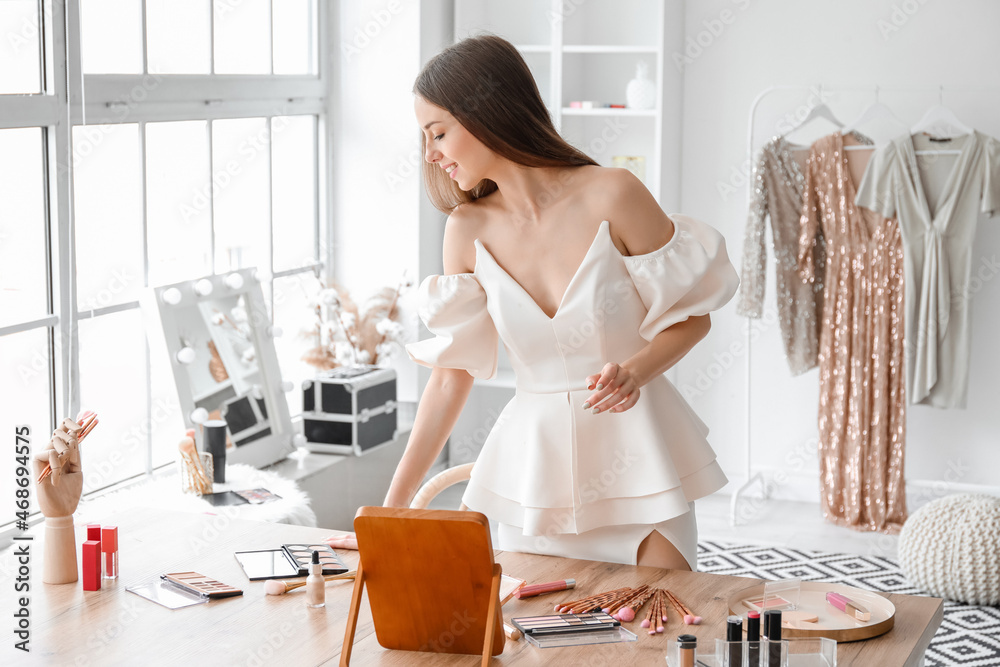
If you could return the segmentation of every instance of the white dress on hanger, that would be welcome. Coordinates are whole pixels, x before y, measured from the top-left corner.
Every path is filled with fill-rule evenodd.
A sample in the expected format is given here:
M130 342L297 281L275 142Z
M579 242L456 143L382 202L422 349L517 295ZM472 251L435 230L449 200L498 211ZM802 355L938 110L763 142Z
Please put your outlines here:
M904 134L876 150L864 175L854 202L858 205L899 220L903 242L905 281L905 330L907 393L909 402L944 408L965 408L967 399L971 336L971 303L970 282L973 244L980 212L992 215L1000 211L1000 141L975 131L950 140L932 140L929 136ZM960 149L956 159L938 164L937 181L925 179L918 164L916 149ZM939 168L952 164L947 174ZM933 163L922 166L933 169Z
M643 386L637 404L625 412L594 414L581 406L592 391L586 388L586 378L609 362L625 361L670 325L720 308L732 298L740 282L726 252L724 237L709 225L684 215L671 215L676 233L663 247L644 255L622 256L612 241L608 221L604 221L551 319L476 239L476 266L472 273L427 276L419 286L420 317L435 337L405 346L410 357L421 365L465 369L477 379L496 376L498 338L503 341L516 375L516 393L499 416L478 457L462 502L498 524L499 548L635 564L635 549L652 530L659 529L696 568L696 546L692 502L723 487L727 481L706 438L708 429L663 374Z

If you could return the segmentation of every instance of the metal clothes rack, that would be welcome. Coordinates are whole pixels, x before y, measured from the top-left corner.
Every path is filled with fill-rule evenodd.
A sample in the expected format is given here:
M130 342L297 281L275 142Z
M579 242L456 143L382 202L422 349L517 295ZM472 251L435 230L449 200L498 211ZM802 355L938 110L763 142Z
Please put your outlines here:
M876 93L885 91L898 92L937 92L940 103L946 88L952 92L1000 93L1000 86L952 85L911 85L907 86L839 85L814 84L810 85L771 85L758 94L751 105L748 124L747 145L747 154L752 170L754 166L754 128L757 109L765 98L776 92L800 91L805 92L818 88L821 104L823 92L843 92ZM759 482L762 501L770 498L770 491L762 472L753 470L751 421L752 409L751 379L752 375L752 338L749 326L745 333L745 344L747 352L745 356L745 431L744 446L746 479L743 484L733 491L730 506L730 525L738 525L737 517L741 498ZM997 492L998 487L975 484L950 482L949 486L957 491L982 492ZM906 480L906 485L938 485L940 480ZM753 196L752 177L747 189L747 204L748 210Z

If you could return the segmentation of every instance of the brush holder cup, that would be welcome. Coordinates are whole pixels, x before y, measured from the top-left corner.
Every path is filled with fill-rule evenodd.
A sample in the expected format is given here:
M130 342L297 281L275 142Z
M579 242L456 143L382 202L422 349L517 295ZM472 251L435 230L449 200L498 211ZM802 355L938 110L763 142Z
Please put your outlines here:
M214 470L212 454L207 452L198 452L198 461L201 467L200 471L195 470L186 458L180 458L180 479L183 493L191 493L199 495L209 494L213 492L213 478Z

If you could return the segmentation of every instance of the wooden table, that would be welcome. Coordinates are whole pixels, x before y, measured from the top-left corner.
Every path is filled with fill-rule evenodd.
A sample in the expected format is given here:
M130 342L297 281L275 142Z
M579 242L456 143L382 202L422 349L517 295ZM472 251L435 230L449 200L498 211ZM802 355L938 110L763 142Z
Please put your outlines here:
M283 543L314 541L331 534L329 530L235 519L222 506L214 516L157 510L125 509L104 521L119 525L121 577L97 592L84 592L80 583L56 586L41 584L42 528L32 530L31 656L13 649L14 639L8 619L0 664L121 665L245 665L251 667L274 664L298 666L338 664L353 581L327 584L327 606L318 610L305 607L303 588L282 596L265 596L263 582L249 582L232 554L238 550L276 548ZM664 634L651 637L634 622L625 625L640 637L632 643L540 650L523 640L509 641L495 664L599 666L664 665L667 639L688 631L704 645L723 635L729 595L760 580L513 553L496 552L505 573L534 582L576 578L577 589L506 603L503 618L550 613L555 603L614 588L645 583L670 589L706 620L702 626L682 626L674 617ZM890 667L921 665L922 656L942 619L942 600L935 598L890 594L897 611L894 630L876 639L838 645L839 666ZM243 588L244 595L171 611L126 591L125 587L157 579L162 572L191 569ZM479 665L480 657L389 651L378 645L367 604L364 600L351 665ZM2 614L9 619L13 609L13 579L4 582ZM357 552L340 551L344 561L353 568L357 563ZM9 569L12 555L10 549L0 555L0 563ZM77 526L77 539L81 543L86 528Z

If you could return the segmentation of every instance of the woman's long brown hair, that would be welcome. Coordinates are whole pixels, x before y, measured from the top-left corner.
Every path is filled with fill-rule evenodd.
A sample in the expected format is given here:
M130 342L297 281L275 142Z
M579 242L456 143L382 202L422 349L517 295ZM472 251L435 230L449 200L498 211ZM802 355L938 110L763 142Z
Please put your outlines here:
M467 130L492 151L520 165L538 167L597 165L594 160L565 141L555 129L527 64L514 46L496 35L482 35L465 39L447 48L430 60L416 79L413 92L428 102L446 110ZM450 214L458 205L476 200L497 190L497 183L485 178L468 191L464 191L440 169L424 160L423 173L428 194L435 207ZM421 155L425 154L425 136L421 131Z

